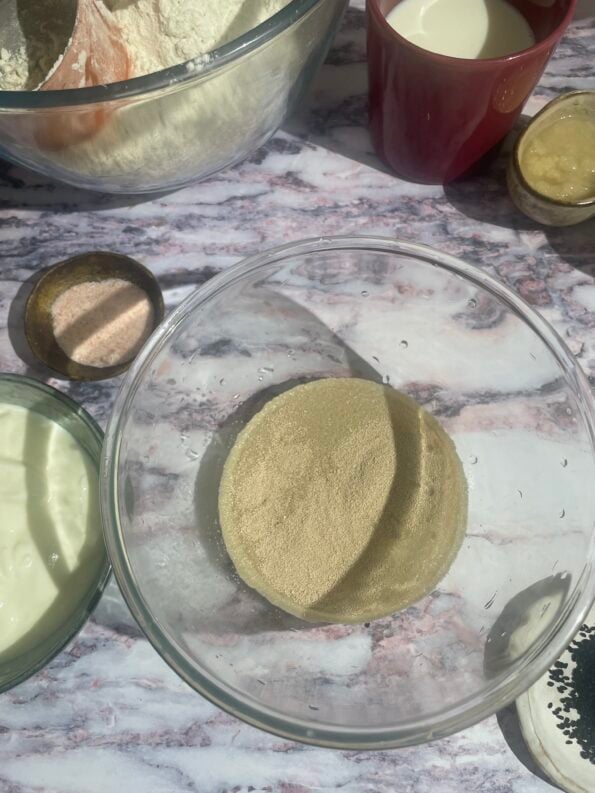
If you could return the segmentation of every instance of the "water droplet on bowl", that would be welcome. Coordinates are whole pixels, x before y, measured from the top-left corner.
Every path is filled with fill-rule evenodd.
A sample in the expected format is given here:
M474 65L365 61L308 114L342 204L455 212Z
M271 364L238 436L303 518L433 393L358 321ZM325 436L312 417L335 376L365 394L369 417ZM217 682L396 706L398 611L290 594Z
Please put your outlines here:
M477 307L477 303L476 299L472 298L470 300L469 298L467 305L469 309L474 309Z
M561 466L565 468L568 464L568 462L567 458L563 458L561 462Z
M469 463L472 465L474 465L478 463L478 457L474 455L470 455L469 458Z
M404 349L408 348L408 344L407 340L404 339L400 341L400 347Z
M370 294L369 293L367 290L362 290L361 292L361 296L366 297Z
M55 566L59 560L60 556L56 553L54 552L49 555L48 563L51 568L55 567Z

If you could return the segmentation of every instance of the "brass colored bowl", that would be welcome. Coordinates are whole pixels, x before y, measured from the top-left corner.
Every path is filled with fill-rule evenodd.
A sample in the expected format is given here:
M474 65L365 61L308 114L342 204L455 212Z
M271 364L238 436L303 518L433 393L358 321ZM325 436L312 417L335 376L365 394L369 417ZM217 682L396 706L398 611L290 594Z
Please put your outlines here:
M538 112L517 139L508 164L507 175L508 188L512 199L518 209L532 219L545 225L562 227L577 224L595 216L595 196L577 201L556 200L534 189L526 180L522 168L522 157L524 149L536 131L556 118L562 118L574 111L585 112L595 115L595 91L572 91L558 97L550 102Z
M154 312L153 331L164 317L164 304L160 287L153 274L145 267L130 257L108 252L96 251L73 257L50 267L38 281L28 299L25 312L25 334L31 351L45 365L70 379L90 381L111 378L125 371L135 358L113 366L97 367L81 364L72 360L59 345L54 335L51 310L56 299L66 290L81 283L111 279L121 279L130 282L145 292L151 301Z

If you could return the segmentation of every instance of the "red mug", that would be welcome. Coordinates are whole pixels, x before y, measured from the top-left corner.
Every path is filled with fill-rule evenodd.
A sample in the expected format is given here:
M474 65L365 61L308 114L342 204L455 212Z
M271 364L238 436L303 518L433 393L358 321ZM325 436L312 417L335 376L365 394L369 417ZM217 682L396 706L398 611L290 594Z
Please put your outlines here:
M372 141L377 154L400 176L411 181L434 184L444 183L466 175L499 144L513 126L572 17L577 0L508 0L523 15L533 31L536 43L532 47L511 55L487 59L464 59L437 54L421 48L405 39L390 26L385 17L401 0L367 0L369 87L369 116Z

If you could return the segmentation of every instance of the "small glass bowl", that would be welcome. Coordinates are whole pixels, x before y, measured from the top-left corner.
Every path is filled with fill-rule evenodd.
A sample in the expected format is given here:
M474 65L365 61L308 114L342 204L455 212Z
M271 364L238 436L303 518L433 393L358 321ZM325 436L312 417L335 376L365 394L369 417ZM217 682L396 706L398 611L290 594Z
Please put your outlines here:
M534 134L541 128L555 119L563 118L577 111L589 113L595 120L595 91L572 91L556 98L543 107L533 118L517 139L508 163L507 174L508 188L514 204L526 215L541 224L560 227L574 225L595 217L595 195L589 198L573 201L557 200L541 193L529 184L524 175L522 165L523 152Z
M23 376L10 374L0 374L0 404L13 404L41 414L68 431L84 449L98 470L103 438L102 430L85 410L64 394L44 384ZM48 636L36 646L16 658L0 659L0 693L22 682L49 663L80 630L95 607L108 581L111 570L103 542L100 542L101 558L97 560L96 571L84 596L78 603L73 604L71 615L58 630ZM4 527L0 525L0 545L1 532Z
M191 686L224 709L253 724L288 738L336 748L388 748L439 738L485 718L514 699L547 669L574 635L594 597L595 413L588 385L568 348L542 317L513 292L475 267L424 246L381 238L343 237L299 242L255 256L212 279L180 305L156 331L131 367L115 404L103 451L101 493L106 541L119 585L137 621L160 654ZM469 486L469 522L465 540L448 574L430 595L390 617L359 625L308 624L277 609L239 579L221 541L216 498L223 464L239 431L266 401L292 385L314 378L351 376L383 382L411 395L440 421L455 443Z

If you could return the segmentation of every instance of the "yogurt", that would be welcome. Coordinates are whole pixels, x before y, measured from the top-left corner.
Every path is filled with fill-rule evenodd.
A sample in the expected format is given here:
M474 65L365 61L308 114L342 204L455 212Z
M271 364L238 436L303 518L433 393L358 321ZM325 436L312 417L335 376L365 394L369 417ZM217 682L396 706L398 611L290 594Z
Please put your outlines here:
M99 512L97 471L90 457L69 432L39 413L13 404L0 403L0 587L0 662L13 659L31 651L55 635L74 614L94 583L104 558Z

